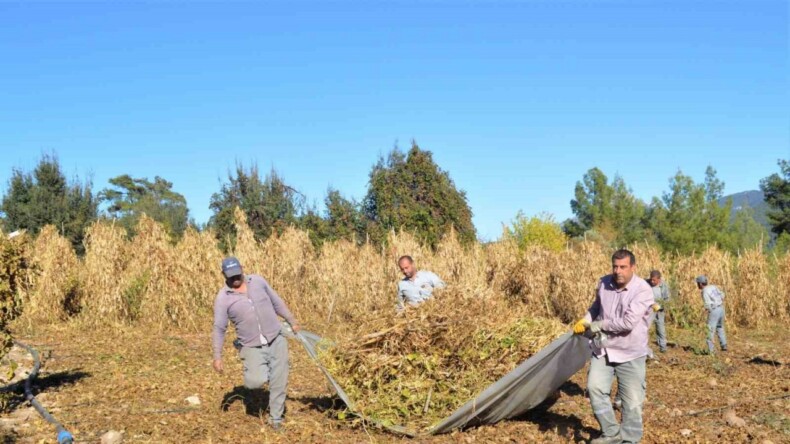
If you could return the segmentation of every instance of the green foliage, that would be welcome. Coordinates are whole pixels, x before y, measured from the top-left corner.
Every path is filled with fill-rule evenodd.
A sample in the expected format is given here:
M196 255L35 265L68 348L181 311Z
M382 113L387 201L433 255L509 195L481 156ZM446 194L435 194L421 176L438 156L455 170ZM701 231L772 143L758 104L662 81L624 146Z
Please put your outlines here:
M669 181L669 190L659 198L654 198L648 207L634 196L621 177L616 176L610 184L605 174L598 168L591 168L576 185L571 206L575 218L564 222L562 226L564 232L570 236L597 240L615 248L643 241L656 241L664 250L686 254L703 249L708 245L714 245L733 252L753 247L760 244L765 245L770 238L764 228L755 220L753 211L748 208L739 209L731 218L732 201L728 200L724 205L720 204L725 184L717 178L715 170L710 166L706 169L704 182L698 183L679 170ZM774 176L764 179L768 189L780 189L779 178ZM787 167L790 175L790 165L781 163L783 168Z
M724 185L716 176L716 172L710 165L706 171L705 183L699 184L695 183L692 178L679 171L670 180L670 190L663 195L661 200L654 198L649 216L650 226L655 234L661 247L666 251L676 251L682 254L687 254L703 248L707 245L716 245L722 248L732 250L734 246L729 219L732 201L721 207L716 200L721 198Z
M750 207L746 206L740 209L736 212L731 224L730 232L732 237L732 247L737 250L744 250L753 248L759 245L764 247L770 239L770 235L765 227L755 220L754 216L754 212Z
M571 209L575 216L575 220L568 220L563 223L563 231L571 237L579 237L590 234L615 247L619 247L642 240L647 236L644 221L646 210L645 204L634 196L621 177L616 176L610 185L607 177L599 168L592 168L585 173L583 179L575 185L574 198L571 202Z
M527 218L520 210L509 227L505 227L504 238L515 240L520 250L524 251L529 246L539 246L554 251L559 251L565 248L568 239L559 224L548 214L544 214Z
M4 216L4 228L9 231L25 229L35 236L44 225L51 224L58 228L61 234L68 239L79 254L84 251L82 243L87 226L97 219L98 211L98 203L92 193L90 180L82 184L76 179L70 182L66 180L57 158L53 155L44 155L32 172L25 172L15 168L0 207Z
M127 320L134 321L138 319L141 313L142 303L144 295L150 281L151 274L149 270L147 270L135 277L134 277L122 293L122 297L125 315Z
M297 225L304 206L304 196L288 185L274 169L261 181L257 165L253 164L248 170L238 163L234 172L228 172L228 182L223 184L220 191L212 195L209 208L214 212L208 224L215 230L223 250L231 248L235 238L235 230L233 222L233 210L238 206L245 214L249 225L258 240L264 240L274 233L279 233L290 225Z
M320 246L328 237L328 222L324 218L323 219L315 208L310 208L298 218L298 226L307 231L312 244L316 247Z
M785 254L790 253L790 232L785 232L778 236L773 246L773 251L779 254Z
M583 177L582 181L576 183L574 194L575 198L571 202L571 210L577 218L572 227L576 230L567 232L571 236L580 236L585 232L603 224L612 219L612 204L614 189L609 185L607 176L598 168L591 168Z
M619 248L644 240L648 235L644 221L646 214L646 205L639 199L634 196L631 189L626 186L624 181L620 176L615 176L612 187L614 191L613 195L612 210L612 220L610 224L614 231L614 247Z
M365 227L360 206L357 202L344 198L339 191L330 188L325 199L326 211L326 240L332 241L342 239L361 242L365 233Z
M99 195L99 199L109 203L107 211L111 216L117 218L131 236L141 215L145 214L156 221L161 223L172 237L176 240L181 237L188 224L188 210L186 200L183 195L172 191L172 183L158 176L151 182L145 178L133 178L128 175L122 175L108 180L114 188L104 189Z
M363 203L363 211L370 235L377 241L383 241L389 230L402 228L409 231L414 231L419 238L428 245L435 246L452 225L463 243L475 240L476 236L475 229L472 223L472 212L467 202L465 192L458 190L447 172L443 171L433 160L431 152L420 149L416 143L412 143L412 147L406 155L396 148L386 158L381 158L371 171L368 191Z
M790 233L790 161L781 159L777 162L781 171L781 175L775 173L761 180L760 187L765 195L765 200L769 207L767 214L772 231L777 235L781 235L784 233Z

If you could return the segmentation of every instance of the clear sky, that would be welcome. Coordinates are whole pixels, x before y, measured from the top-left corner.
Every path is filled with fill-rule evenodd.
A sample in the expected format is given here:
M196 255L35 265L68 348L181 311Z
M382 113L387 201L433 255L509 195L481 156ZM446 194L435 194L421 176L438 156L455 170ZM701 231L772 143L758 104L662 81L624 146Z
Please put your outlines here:
M788 0L708 1L382 1L200 2L0 3L0 183L5 187L13 167L31 170L43 153L55 152L69 176L91 177L97 190L105 187L109 178L126 173L136 177L162 176L187 198L192 216L200 223L210 218L209 200L236 161L277 169L287 182L321 205L329 185L358 200L364 195L371 165L396 144L406 149L414 138L468 195L478 233L484 239L495 239L519 209L530 215L549 211L559 220L569 217L574 185L590 167L597 166L611 177L619 173L637 196L646 200L667 190L669 178L679 169L701 181L708 163L716 168L729 193L759 188L759 179L777 171L776 159L790 157L790 108Z

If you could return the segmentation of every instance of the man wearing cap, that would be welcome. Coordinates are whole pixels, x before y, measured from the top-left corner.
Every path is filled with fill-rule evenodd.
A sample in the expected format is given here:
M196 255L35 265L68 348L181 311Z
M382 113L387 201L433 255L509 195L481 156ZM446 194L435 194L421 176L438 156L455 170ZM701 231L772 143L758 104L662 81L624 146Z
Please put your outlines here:
M407 255L399 257L398 265L405 278L398 282L397 305L397 310L403 310L406 303L415 306L431 298L434 289L445 287L445 283L435 273L424 270L417 270L412 257Z
M648 341L649 318L654 301L652 289L645 280L636 275L636 259L632 251L621 249L612 254L612 274L603 277L598 281L595 300L583 317L572 327L575 334L584 334L587 330L596 337L592 342L592 358L588 373L588 391L593 413L601 428L602 436L591 441L591 444L639 443L643 434L642 407L645 399L646 383L646 358L649 352ZM618 423L610 398L612 383L616 376L618 396L622 401L622 423Z
M213 342L213 368L218 372L225 370L221 357L225 334L229 320L233 323L241 346L240 355L243 362L243 370L244 384L247 389L257 389L269 381L269 422L275 431L281 431L289 367L289 361L287 341L281 334L281 325L277 316L284 318L296 333L301 329L285 303L264 278L258 275L244 274L240 262L234 257L228 257L222 261L222 270L226 285L219 292L216 297L214 307Z
M717 333L722 351L727 352L727 344L724 326L725 314L723 304L725 296L724 292L714 285L708 283L708 279L705 275L701 275L696 278L697 286L701 291L704 306L709 318L707 322L708 327L707 344L710 355L715 352L715 347L713 335L715 329Z

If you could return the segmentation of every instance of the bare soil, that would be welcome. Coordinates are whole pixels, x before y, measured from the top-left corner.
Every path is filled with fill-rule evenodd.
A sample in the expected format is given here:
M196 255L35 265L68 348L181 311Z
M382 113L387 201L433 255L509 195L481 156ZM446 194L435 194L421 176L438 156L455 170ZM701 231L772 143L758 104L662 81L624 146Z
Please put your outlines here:
M291 365L285 432L276 434L266 424L267 395L263 389L251 394L241 387L241 365L229 343L225 347L225 372L219 375L212 370L209 333L161 333L149 328L97 329L71 324L16 327L15 337L37 348L45 361L35 387L38 399L72 432L78 442L97 443L108 430L122 431L125 443L217 443L232 442L291 443L355 443L360 442L463 443L586 442L599 434L585 391L586 371L578 372L553 398L521 418L440 436L410 439L380 431L344 412L344 408L298 342L290 341ZM644 407L645 443L693 443L790 442L790 334L779 327L730 332L730 351L712 356L699 354L703 339L700 331L669 330L675 345L648 364L647 399ZM10 409L0 417L0 443L55 443L55 430L34 412L22 395L23 382L18 375L16 383L6 387L12 394ZM20 365L20 376L32 363L19 348L12 353ZM744 426L730 425L725 417L729 409L746 422ZM185 399L197 395L200 405L190 405Z

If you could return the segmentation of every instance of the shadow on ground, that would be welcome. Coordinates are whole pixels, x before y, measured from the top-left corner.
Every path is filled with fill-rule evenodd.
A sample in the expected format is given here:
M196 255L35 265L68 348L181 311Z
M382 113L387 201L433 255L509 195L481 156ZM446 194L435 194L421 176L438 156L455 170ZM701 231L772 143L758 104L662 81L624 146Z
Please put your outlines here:
M294 399L308 406L312 410L322 413L329 413L331 416L336 417L336 413L346 411L347 407L345 403L336 395L324 395L320 396L314 397L307 396Z
M48 374L43 376L39 375L31 384L32 391L34 396L46 392L51 389L55 389L74 384L83 379L91 376L91 374L80 370L75 370L71 371L65 371ZM2 413L6 413L12 411L23 403L27 402L24 393L24 389L27 379L23 379L15 383L0 388L0 394L5 395L7 403ZM4 443L5 436L0 435L0 444Z
M584 425L581 418L572 414L568 415L549 411L558 401L559 397L551 397L533 409L520 416L513 419L513 421L521 421L530 422L536 424L541 432L553 432L560 436L573 438L574 442L588 442L593 436L597 436L601 433L597 429ZM560 392L568 396L585 396L585 390L580 386L574 382L569 381L563 384L559 389Z
M757 356L752 358L746 362L750 364L766 365L770 365L776 367L780 366L783 364L780 362L775 360L767 359L762 358L762 357Z
M269 390L259 389L250 390L243 386L236 386L233 390L225 394L221 402L221 411L228 411L231 406L237 402L242 402L245 408L245 414L258 418L262 417L265 413L269 403Z

